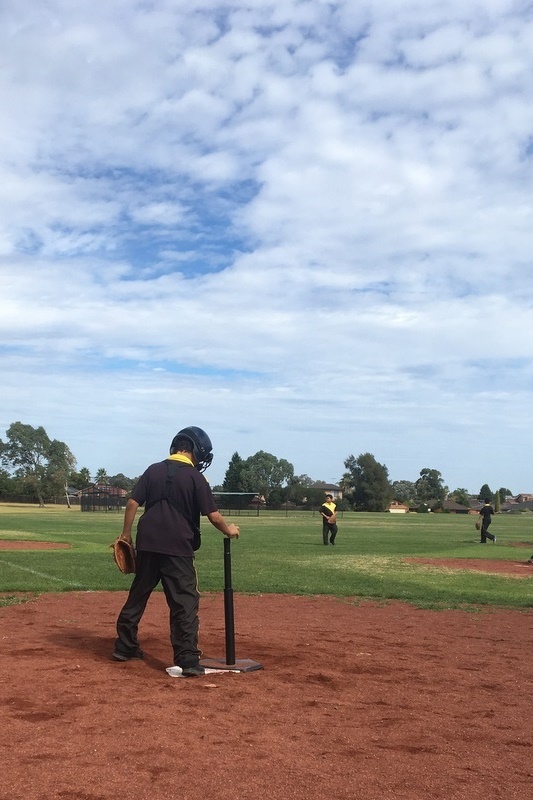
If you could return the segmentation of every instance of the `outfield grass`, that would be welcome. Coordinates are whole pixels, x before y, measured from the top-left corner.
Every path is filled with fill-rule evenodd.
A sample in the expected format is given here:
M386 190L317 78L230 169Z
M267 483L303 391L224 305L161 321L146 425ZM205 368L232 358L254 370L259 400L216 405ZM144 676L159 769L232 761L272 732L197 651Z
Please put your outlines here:
M444 514L405 515L345 513L340 520L337 546L325 548L322 543L321 518L318 514L281 514L233 518L241 527L241 538L232 544L233 586L236 592L316 594L379 599L400 599L424 607L452 607L493 605L527 608L533 607L533 581L488 573L446 569L404 563L410 557L500 559L525 562L533 551L533 515L497 515L491 529L499 537L496 545L479 546L473 517ZM114 565L109 545L122 529L122 515L118 513L81 513L78 508L50 507L41 509L0 504L0 540L20 539L69 543L69 550L28 551L0 550L0 593L84 590L127 590L132 577L121 575ZM221 535L204 522L202 547L196 557L201 591L220 591L223 587L223 548Z

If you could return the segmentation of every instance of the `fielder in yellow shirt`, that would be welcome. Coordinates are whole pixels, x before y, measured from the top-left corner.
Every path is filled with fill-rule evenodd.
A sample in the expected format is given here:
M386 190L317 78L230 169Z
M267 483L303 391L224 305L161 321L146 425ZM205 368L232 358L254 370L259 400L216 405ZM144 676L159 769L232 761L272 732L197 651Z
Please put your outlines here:
M336 521L337 516L336 505L333 501L333 497L331 494L327 494L324 502L320 508L320 512L323 519L323 524L322 528L323 536L323 544L326 545L330 544L334 545L338 530L338 527Z

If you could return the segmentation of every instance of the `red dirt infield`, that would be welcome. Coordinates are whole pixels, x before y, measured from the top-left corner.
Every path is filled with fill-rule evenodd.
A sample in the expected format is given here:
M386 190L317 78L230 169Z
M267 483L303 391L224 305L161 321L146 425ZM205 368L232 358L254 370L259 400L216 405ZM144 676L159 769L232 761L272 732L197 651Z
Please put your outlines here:
M511 577L526 578L533 577L533 565L526 560L518 561L454 558L442 559L420 558L405 558L403 562L418 564L436 568L479 571L487 573L495 573Z
M110 658L116 618L126 592L72 592L42 595L24 604L0 608L2 647L0 678L3 713L1 729L3 775L0 800L105 800L124 797L133 800L325 800L425 800L429 798L453 800L530 799L533 780L531 706L533 611L487 609L482 612L420 610L398 602L384 603L317 597L235 595L236 657L257 660L265 669L243 674L216 674L194 679L170 678L164 669L171 664L167 608L162 593L153 594L139 632L146 660L117 663ZM201 602L201 644L205 657L224 657L224 608L221 594L205 594Z

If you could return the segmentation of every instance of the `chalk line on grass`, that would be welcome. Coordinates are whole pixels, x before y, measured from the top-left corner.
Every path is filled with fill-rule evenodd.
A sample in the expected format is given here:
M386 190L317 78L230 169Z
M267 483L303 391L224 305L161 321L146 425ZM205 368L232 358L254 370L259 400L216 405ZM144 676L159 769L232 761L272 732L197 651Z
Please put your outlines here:
M0 558L0 563L20 570L28 572L36 576L60 583L66 585L78 588L85 589L84 585L44 573L9 561L4 559Z

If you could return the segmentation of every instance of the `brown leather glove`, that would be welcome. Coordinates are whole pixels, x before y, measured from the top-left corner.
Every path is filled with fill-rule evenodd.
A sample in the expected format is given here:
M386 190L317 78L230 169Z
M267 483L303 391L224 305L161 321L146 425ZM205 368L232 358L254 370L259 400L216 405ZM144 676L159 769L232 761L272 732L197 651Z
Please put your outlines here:
M115 563L120 571L125 574L135 573L136 569L136 561L135 550L133 544L119 537L110 546L113 550L113 555Z

